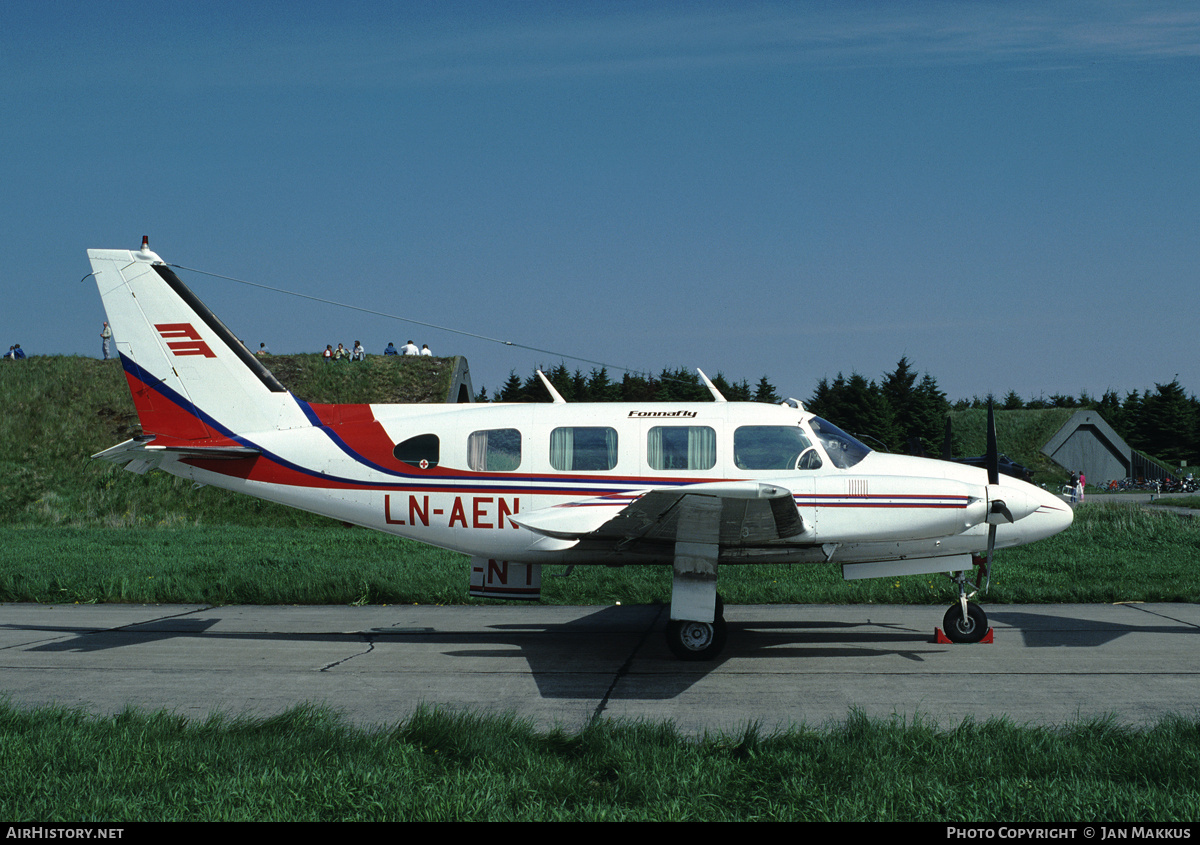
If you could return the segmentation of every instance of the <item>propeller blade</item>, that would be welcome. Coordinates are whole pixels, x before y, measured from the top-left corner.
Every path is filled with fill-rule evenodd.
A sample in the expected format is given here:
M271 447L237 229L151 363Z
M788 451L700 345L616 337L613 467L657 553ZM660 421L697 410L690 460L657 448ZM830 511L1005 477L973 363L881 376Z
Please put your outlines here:
M989 485L999 485L999 460L995 422L994 404L991 395L988 399L987 428L987 441L986 462ZM983 589L985 593L990 585L993 567L993 556L996 538L996 524L989 521L988 536L988 542L985 563L987 572ZM991 512L1005 515L1009 522L1013 521L1011 512L1005 503L1000 500L994 500L991 507Z
M988 405L987 426L988 424L986 461L989 484L999 484L999 460L993 403L989 396Z
M993 569L993 554L995 545L996 533L996 525L989 525L988 539L988 543L985 561L986 571L985 582L983 586L983 592L986 593L990 584L991 577Z
M952 420L948 413L945 422L945 431L942 452L942 459L948 461L952 460Z

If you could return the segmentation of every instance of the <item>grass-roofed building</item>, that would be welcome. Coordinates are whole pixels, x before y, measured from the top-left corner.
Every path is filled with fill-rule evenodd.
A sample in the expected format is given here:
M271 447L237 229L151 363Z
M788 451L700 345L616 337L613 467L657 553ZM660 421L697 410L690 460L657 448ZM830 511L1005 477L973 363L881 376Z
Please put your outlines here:
M1060 465L1070 470L1083 472L1090 483L1101 484L1109 480L1129 478L1152 480L1164 479L1174 473L1160 463L1133 448L1094 410L1079 410L1072 415L1043 447L1042 452Z
M1064 482L1071 472L1083 472L1091 485L1129 477L1155 479L1164 477L1170 473L1156 462L1129 446L1097 410L1090 409L1053 408L1033 410L995 411L999 451L1034 471L1035 482L1050 485ZM951 412L954 457L981 455L986 451L986 410L971 409Z

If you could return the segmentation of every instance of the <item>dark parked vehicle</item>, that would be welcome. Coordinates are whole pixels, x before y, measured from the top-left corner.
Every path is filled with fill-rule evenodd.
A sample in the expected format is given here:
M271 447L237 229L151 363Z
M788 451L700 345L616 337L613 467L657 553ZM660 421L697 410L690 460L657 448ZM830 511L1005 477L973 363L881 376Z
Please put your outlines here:
M999 454L998 459L999 472L1027 482L1032 482L1032 471L1026 467L1013 461L1004 454ZM986 469L987 465L985 456L952 459L956 462Z

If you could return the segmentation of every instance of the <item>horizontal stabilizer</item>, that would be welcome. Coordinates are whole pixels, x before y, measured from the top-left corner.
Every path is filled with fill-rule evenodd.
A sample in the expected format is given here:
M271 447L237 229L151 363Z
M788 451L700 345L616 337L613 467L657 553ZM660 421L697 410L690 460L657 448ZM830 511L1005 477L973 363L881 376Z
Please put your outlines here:
M164 446L156 446L152 440L132 439L91 456L95 458L125 465L127 469L138 474L143 474L150 469L156 468L169 458L197 458L221 460L232 460L252 458L260 454L259 450L247 447L215 446L211 447L189 446L184 447Z

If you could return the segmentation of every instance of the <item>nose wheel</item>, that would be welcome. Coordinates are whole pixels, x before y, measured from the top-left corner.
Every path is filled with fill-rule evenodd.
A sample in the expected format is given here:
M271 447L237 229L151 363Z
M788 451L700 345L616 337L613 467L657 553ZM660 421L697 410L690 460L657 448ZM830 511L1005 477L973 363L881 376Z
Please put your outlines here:
M953 605L947 611L943 620L943 630L947 638L953 643L976 643L981 641L989 631L987 616L983 609L972 601Z

